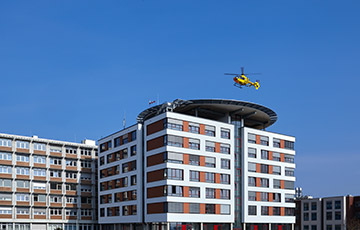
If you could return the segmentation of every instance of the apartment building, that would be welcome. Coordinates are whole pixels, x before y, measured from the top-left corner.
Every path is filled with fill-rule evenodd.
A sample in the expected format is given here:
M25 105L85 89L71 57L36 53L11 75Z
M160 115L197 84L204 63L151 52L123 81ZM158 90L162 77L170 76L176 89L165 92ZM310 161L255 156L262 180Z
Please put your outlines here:
M72 230L97 230L97 173L97 148L95 141L87 140L80 144L76 143L39 138L36 136L30 137L4 134L0 134L0 226L2 230L53 230L57 229Z
M297 223L296 230L355 230L360 229L360 196L335 196L337 197L314 198L306 198L297 200L296 203L301 211L298 218L301 219L301 223Z
M177 100L152 107L140 113L136 124L99 140L99 196L99 221L103 230L144 228L149 229L170 230L228 230L232 229L245 230L291 230L295 222L294 209L294 175L295 137L264 131L278 119L276 113L266 107L252 103L233 100L211 99L186 101L177 99ZM129 156L134 145L137 151L135 155ZM122 156L124 148L127 153L126 158ZM136 184L129 183L136 176Z

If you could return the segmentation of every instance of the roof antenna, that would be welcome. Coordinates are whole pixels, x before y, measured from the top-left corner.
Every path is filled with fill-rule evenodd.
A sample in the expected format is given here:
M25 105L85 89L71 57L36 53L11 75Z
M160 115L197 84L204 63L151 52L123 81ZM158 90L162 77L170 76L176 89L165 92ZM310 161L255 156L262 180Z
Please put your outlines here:
M125 129L126 119L126 112L124 112L123 125L123 129Z

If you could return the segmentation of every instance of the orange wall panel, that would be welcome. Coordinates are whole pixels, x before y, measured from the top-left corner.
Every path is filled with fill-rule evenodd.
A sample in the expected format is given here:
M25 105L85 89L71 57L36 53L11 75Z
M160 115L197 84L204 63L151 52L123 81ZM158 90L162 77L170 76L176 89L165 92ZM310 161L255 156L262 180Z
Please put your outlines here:
M188 132L189 132L189 122L187 121L183 121L183 131Z
M200 124L199 127L199 133L204 135L205 133L205 125L204 124Z

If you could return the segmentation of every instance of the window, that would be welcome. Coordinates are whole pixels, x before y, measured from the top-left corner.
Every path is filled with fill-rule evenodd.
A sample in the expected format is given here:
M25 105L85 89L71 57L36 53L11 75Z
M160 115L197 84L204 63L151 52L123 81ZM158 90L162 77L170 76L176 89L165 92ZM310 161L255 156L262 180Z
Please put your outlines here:
M332 230L332 225L327 225L326 228L326 230Z
M113 142L109 141L101 144L100 145L99 149L100 147L100 152L102 152L112 149L112 143Z
M0 207L0 214L12 214L12 207Z
M294 213L295 209L293 208L286 208L285 206L285 216L294 216L295 215L295 211Z
M276 152L273 152L273 161L281 161L281 154Z
M91 168L91 161L83 161L82 159L81 163L81 167L84 168Z
M267 187L268 189L269 185L269 179L265 178L260 178L260 187Z
M251 172L256 172L256 163L250 163L249 161L248 166L248 171Z
M316 221L317 219L317 213L315 212L316 213L311 213L311 219L312 221Z
M335 230L341 230L341 225L335 225Z
M251 158L256 158L256 149L254 148L248 148L248 157Z
M179 147L183 147L183 138L181 137L170 135L166 136L165 137L165 144L172 146ZM166 139L167 137L167 141Z
M273 207L273 215L276 216L280 216L281 214L281 208L279 207Z
M168 196L172 196L183 197L183 186L169 185L167 189L167 194Z
M130 148L130 154L131 156L135 156L137 152L136 147L136 145L132 146Z
M62 215L62 209L50 209L50 215Z
M130 134L131 138L131 142L132 141L136 140L137 136L136 135L136 131L132 131Z
M61 178L62 176L62 171L58 170L50 170L50 177L52 177Z
M317 230L317 225L311 225L311 230Z
M33 183L33 188L36 189L40 189L45 190L46 188L46 183L34 182Z
M24 215L28 215L29 213L29 208L21 208L17 207L16 210L16 214Z
M29 199L30 195L28 194L23 194L19 193L17 194L16 195L16 200L19 201L29 201Z
M269 201L269 197L268 193L264 192L260 192L260 200L263 201Z
M215 162L215 158L213 157L205 157L205 167L209 167L214 168L216 167Z
M65 184L65 187L66 191L76 191L77 189L77 184Z
M294 168L291 168L285 167L285 175L288 176L294 176Z
M81 216L91 216L92 214L92 210L90 209L81 209Z
M341 209L341 201L340 200L336 200L335 203L335 209Z
M65 149L65 152L68 154L77 154L77 149L68 147Z
M132 175L134 176L131 176L131 185L136 185L137 183L137 179L136 175Z
M265 216L269 215L269 207L265 206L261 206L261 215Z
M199 150L200 148L200 141L199 139L195 139L189 138L189 148L192 149Z
M273 139L273 147L281 148L280 147L280 141L281 143L280 139L274 138Z
M46 162L46 157L42 156L40 156L34 155L33 158L34 163L45 164Z
M317 209L317 203L316 202L312 202L311 205L311 209L312 211L316 211Z
M16 183L16 187L19 188L29 188L29 181L17 180Z
M273 202L281 202L281 194L279 193L273 193Z
M230 145L229 144L225 144L221 143L220 146L220 152L226 154L230 154Z
M284 181L284 185L285 189L294 190L294 181Z
M55 190L62 190L62 184L60 183L50 183L50 189Z
M248 215L257 215L257 210L256 206L248 206Z
M205 135L210 136L215 136L215 127L213 126L205 125Z
M169 118L167 118L167 123L165 123L165 128L173 129L174 130L183 131L183 121L175 119Z
M114 139L114 148L117 147L121 145L120 142L120 137L118 137Z
M128 138L128 134L126 134L122 136L122 144L125 144L129 142Z
M327 210L332 209L332 201L326 201L326 209L329 209Z
M341 220L341 212L340 211L336 211L335 214L335 220Z
M81 173L81 180L91 180L91 174L85 173Z
M105 163L104 158L104 156L102 156L101 158L100 156L99 164L100 162L100 166L104 164Z
M220 183L223 184L230 184L230 175L226 174L220 174Z
M285 194L285 202L288 203L293 203L294 202L294 198L295 198L294 194Z
M80 154L86 156L91 156L91 149L81 149Z
M199 173L200 175L199 171L194 171L190 170L190 181L197 181L198 183L199 179Z
M12 180L10 179L0 179L0 187L11 187L12 185Z
M303 220L305 221L309 221L309 213L304 213L303 216Z
M273 166L273 174L276 175L281 175L281 166Z
M77 161L75 160L66 160L66 166L71 166L76 167L77 165Z
M220 214L223 214L230 215L230 205L221 204L220 207Z
M294 142L288 141L285 140L284 143L284 148L287 149L294 150Z
M274 179L273 182L273 188L281 188L281 181L276 179Z
M251 186L256 187L256 178L254 177L248 177L248 185Z
M62 163L62 159L60 158L50 158L50 164L57 165L61 165Z
M75 172L66 172L66 178L71 179L77 179L77 173Z
M205 204L205 214L215 214L215 204Z
M199 124L195 123L190 123L189 121L189 132L198 134L199 132Z
M29 142L23 141L16 141L16 147L19 148L25 149L29 149Z
M230 130L229 129L221 128L221 138L228 139L230 139Z
M260 144L262 145L269 146L269 137L264 136L260 136Z
M8 174L12 173L12 168L13 167L9 166L0 165L0 173Z
M29 175L29 168L21 167L16 167L16 174L19 175Z
M189 203L189 213L198 214L200 213L200 204L198 203Z
M189 197L199 198L200 196L200 188L198 187L189 187Z
M221 169L230 169L230 160L228 159L221 159Z
M308 225L304 225L304 230L309 230L309 226Z
M0 201L11 201L12 199L12 194L10 193L0 193Z
M65 215L68 216L77 216L77 209L66 209L65 211ZM65 225L65 229L67 230L71 230L70 229L69 227L71 226ZM75 227L77 226L75 224L74 229L76 229Z
M205 182L211 183L215 183L215 173L205 172Z
M10 153L4 152L0 152L0 160L12 160L12 154ZM1 142L1 138L0 140Z
M50 147L50 152L58 153L62 153L62 148L61 147L51 146Z
M50 196L50 202L53 203L61 203L62 201L62 197L60 196Z
M248 143L252 143L255 144L256 142L256 135L254 134L249 133L248 136Z
M267 165L261 164L260 171L262 173L269 173L269 165Z
M183 203L182 203L169 202L164 204L167 204L167 210L164 211L167 211L169 213L183 213L183 205L184 207Z
M304 203L303 205L303 209L304 211L308 211L309 209L309 203Z
M220 189L220 199L230 199L230 190L226 189Z
M36 208L34 208L34 212L33 210L34 215L46 215L46 209Z
M269 158L269 152L265 150L261 150L261 159L263 159L268 160Z
M179 180L183 180L183 170L181 169L170 169L170 168L165 170L166 174L165 172L165 178L168 179Z
M206 198L210 199L214 199L215 197L215 189L213 188L206 188Z
M17 158L17 161L25 162L29 162L29 156L23 155L17 155L16 160Z
M81 192L92 192L91 186L89 185L81 185Z
M256 201L256 192L252 191L248 191L248 200L251 201Z
M198 165L196 166L200 165L200 157L196 155L189 155L189 164L192 165Z
M215 152L215 142L206 141L206 151L211 152Z
M0 146L8 147L12 147L12 141L8 139L0 139Z

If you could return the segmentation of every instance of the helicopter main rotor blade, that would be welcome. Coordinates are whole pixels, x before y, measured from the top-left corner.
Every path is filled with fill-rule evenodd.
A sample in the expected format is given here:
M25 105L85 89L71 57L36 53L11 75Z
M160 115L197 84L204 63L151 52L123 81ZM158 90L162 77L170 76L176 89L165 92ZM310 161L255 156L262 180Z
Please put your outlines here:
M245 73L247 74L243 74L246 75L261 75L261 73Z
M233 75L237 76L241 74L229 73L224 73L224 75Z

